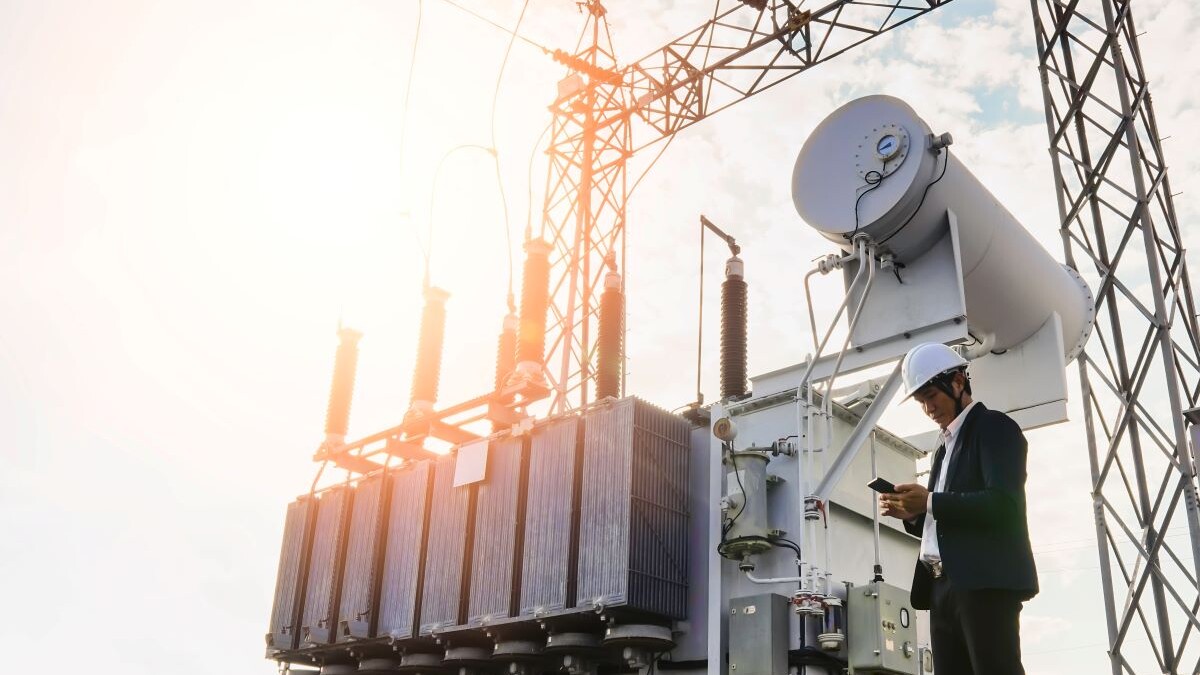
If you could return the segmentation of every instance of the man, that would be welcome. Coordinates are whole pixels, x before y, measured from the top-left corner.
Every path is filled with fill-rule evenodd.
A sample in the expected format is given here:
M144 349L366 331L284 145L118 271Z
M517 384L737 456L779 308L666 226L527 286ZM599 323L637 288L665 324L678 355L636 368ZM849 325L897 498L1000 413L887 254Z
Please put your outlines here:
M1028 535L1025 492L1027 443L1018 424L1002 412L990 410L972 399L966 360L943 344L929 343L917 346L906 355L901 370L907 398L911 397L942 430L927 488L916 484L897 485L895 493L880 495L881 513L902 519L908 533L921 537L921 551L912 584L911 599L915 609L929 609L936 675L1022 675L1019 634L1019 616L1023 602L1038 593L1038 581Z

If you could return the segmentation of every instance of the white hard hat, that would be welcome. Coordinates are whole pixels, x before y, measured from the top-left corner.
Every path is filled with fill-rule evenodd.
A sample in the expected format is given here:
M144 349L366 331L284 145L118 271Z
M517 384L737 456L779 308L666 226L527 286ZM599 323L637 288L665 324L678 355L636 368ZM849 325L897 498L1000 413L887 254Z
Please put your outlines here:
M905 391L905 398L911 397L915 392L942 373L966 367L969 363L954 350L942 343L924 343L915 347L906 354L901 366L901 376Z

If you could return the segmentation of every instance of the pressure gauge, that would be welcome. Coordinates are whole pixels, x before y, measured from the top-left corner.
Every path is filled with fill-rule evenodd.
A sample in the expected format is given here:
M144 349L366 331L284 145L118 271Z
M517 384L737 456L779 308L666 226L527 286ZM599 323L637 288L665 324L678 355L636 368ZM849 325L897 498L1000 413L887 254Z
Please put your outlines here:
M860 140L855 152L855 163L857 172L867 184L873 184L897 171L904 163L910 149L910 138L904 127L894 123L886 123L873 128Z
M894 157L900 152L901 146L900 140L895 134L887 133L878 140L876 146L876 152L879 158L884 161L888 161Z

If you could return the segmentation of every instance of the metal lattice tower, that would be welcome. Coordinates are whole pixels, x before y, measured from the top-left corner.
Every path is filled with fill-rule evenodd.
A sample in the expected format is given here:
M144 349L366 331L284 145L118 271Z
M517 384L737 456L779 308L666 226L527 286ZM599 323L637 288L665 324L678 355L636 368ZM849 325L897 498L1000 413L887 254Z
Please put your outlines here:
M717 0L711 19L638 61L618 68L605 20L605 11L598 0L581 3L586 14L585 45L576 55L555 54L570 70L554 104L541 236L553 245L546 371L554 391L552 412L561 412L588 404L596 354L595 328L605 266L617 260L624 269L627 184L627 162L638 150L667 138L705 118L950 2L935 0L907 3L903 0L836 0L816 9L801 9L802 2Z
M1097 326L1078 363L1091 468L1093 497L1112 673L1200 673L1200 584L1200 524L1194 456L1189 448L1186 411L1196 407L1200 396L1200 346L1183 240L1176 214L1129 0L1060 1L1031 0L1063 242L1068 263L1086 277L1097 295ZM1132 665L1148 663L1152 652L1158 671Z

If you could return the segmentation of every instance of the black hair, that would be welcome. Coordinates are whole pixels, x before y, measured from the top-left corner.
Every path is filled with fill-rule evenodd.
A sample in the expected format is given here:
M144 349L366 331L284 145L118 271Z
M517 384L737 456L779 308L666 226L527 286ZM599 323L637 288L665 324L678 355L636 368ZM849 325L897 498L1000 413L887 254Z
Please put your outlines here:
M951 399L955 401L955 412L956 416L962 412L964 408L962 401L963 396L972 394L970 378L967 372L967 368L965 365L941 372L930 380L926 385L932 385L947 394ZM964 380L964 386L963 391L956 395L952 385L954 377L957 373L962 373Z

